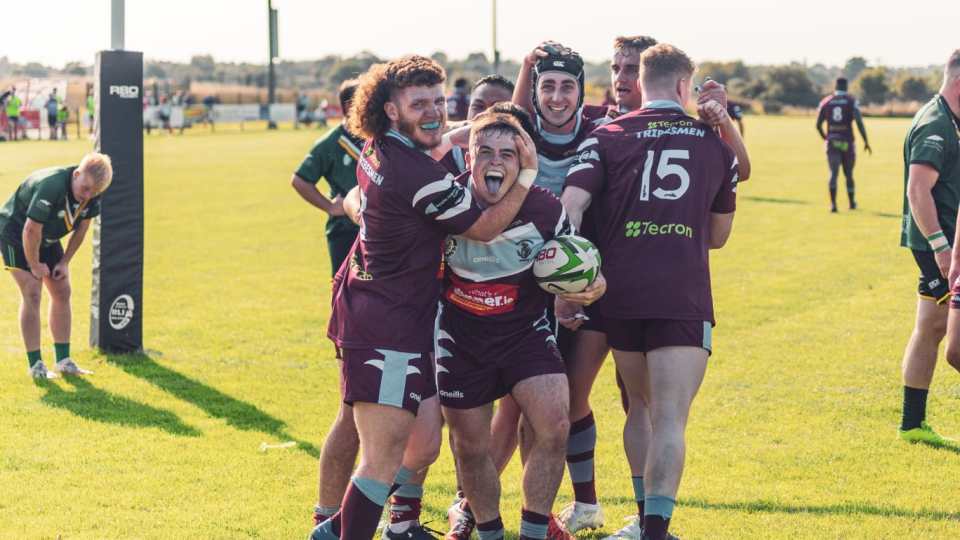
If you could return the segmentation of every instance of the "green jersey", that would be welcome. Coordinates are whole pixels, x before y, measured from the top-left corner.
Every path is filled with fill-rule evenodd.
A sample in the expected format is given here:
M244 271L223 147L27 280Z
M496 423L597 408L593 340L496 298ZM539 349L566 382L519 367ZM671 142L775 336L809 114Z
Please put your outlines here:
M89 116L93 116L95 111L95 102L94 97L91 95L87 97L86 106L87 112Z
M356 169L358 157L363 145L364 140L354 137L341 124L316 142L297 170L296 175L308 182L316 184L322 176L330 186L330 197L344 196L357 184ZM347 216L329 216L326 226L327 236L351 232L355 234L359 228Z
M937 170L940 175L931 192L936 207L938 220L943 233L952 244L954 239L958 209L960 205L960 165L957 160L960 155L960 125L943 97L938 95L924 106L915 116L904 144L904 189L901 246L920 251L931 251L929 243L914 221L907 197L906 189L910 164L925 164Z
M71 187L72 176L76 166L41 169L31 174L18 188L15 193L0 209L0 233L6 241L17 244L22 244L22 235L26 219L29 218L43 225L42 231L43 245L54 244L73 230L82 220L92 218L100 214L100 196L94 197L84 203L80 203L74 198Z
M15 95L11 95L8 100L6 106L6 113L8 117L19 117L20 113L20 109L22 102L19 97Z

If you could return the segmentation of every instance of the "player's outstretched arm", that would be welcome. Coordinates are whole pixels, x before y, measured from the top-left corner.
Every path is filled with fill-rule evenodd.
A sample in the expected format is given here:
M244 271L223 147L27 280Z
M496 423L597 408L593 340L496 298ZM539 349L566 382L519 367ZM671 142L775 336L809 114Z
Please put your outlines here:
M735 213L731 212L726 214L710 213L709 232L709 245L710 249L719 249L724 247L729 238L732 231L732 227Z
M946 238L941 241L943 234L938 219L935 203L931 192L939 177L939 172L931 166L921 163L911 163L909 167L907 187L907 196L912 217L918 228L931 244L938 267L944 276L949 275L952 256L949 242L944 245Z

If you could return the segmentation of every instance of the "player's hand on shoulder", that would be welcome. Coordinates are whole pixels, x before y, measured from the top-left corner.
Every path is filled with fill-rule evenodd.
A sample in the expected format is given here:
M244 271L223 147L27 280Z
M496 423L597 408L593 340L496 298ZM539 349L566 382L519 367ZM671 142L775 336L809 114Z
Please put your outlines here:
M603 296L607 288L607 284L602 272L598 272L596 279L585 289L578 293L565 293L557 296L567 302L578 305L586 306L591 304Z

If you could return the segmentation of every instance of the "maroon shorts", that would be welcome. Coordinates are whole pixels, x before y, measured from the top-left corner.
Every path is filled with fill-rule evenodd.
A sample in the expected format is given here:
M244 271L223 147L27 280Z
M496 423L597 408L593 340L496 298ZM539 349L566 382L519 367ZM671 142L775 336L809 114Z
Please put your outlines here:
M342 359L342 389L343 401L349 405L359 402L382 404L404 409L417 414L420 403L436 394L435 378L431 353L410 353L378 348L379 349L338 349L338 358Z
M500 329L485 329L474 321L471 325L455 317L442 315L436 345L437 369L437 381L441 406L459 409L468 409L482 406L503 397L520 381L542 375L566 373L554 334L548 321L538 325L525 325L518 333L510 333L510 339L496 341L506 334ZM509 343L509 348L503 348L502 343ZM445 305L444 310L453 309Z
M604 322L608 343L612 349L631 352L647 352L660 348L674 346L683 346L700 347L712 353L712 325L710 321L697 321L662 319L616 319L606 318Z

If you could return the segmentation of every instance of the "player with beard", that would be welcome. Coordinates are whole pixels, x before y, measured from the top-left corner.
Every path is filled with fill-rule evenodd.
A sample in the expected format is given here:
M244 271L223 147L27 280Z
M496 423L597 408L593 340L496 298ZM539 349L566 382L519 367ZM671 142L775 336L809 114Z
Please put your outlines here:
M446 121L443 68L426 57L408 56L388 63L374 65L360 79L349 117L351 131L368 139L358 163L358 187L345 201L346 213L360 216L360 234L334 283L333 308L328 333L343 360L344 401L352 405L362 452L360 462L346 492L339 513L315 527L311 538L372 538L392 485L403 484L411 473L401 467L409 440L414 443L416 424L425 425L430 433L424 435L439 446L439 416L431 356L436 312L442 284L439 279L443 240L447 234L459 234L474 240L489 241L497 237L514 218L527 194L533 179L523 176L497 204L481 209L466 189L427 153L439 144Z
M641 92L646 102L643 109L625 115L596 130L582 147L578 164L571 168L562 200L576 226L588 207L606 219L594 221L596 241L604 260L610 292L598 301L594 311L601 316L609 344L632 403L647 402L652 429L643 473L644 513L642 523L623 529L610 538L665 539L682 472L684 456L684 432L690 407L705 373L713 319L707 250L723 247L732 227L738 171L737 156L707 124L693 119L683 111L691 95L694 64L680 49L660 43L641 54ZM737 131L721 103L712 100L700 105L701 113L719 118L719 132L732 137ZM633 434L629 428L636 410L630 408L624 444L630 445ZM570 314L557 313L560 320L568 319ZM635 269L644 268L640 277Z
M481 538L503 538L503 526L499 510L499 473L490 450L493 401L508 394L512 396L529 424L531 444L523 474L523 507L520 530L520 539L548 539L549 514L562 474L568 424L566 376L547 311L552 308L552 296L538 286L531 271L536 254L547 240L572 231L560 201L546 190L534 186L508 230L491 242L480 242L457 235L448 238L445 251L446 281L436 346L439 392L460 476L472 506ZM512 186L523 168L535 169L537 160L534 144L512 116L488 111L475 119L471 127L469 160L470 172L459 177L482 207L496 204ZM588 304L603 294L605 280L601 277L583 293L566 296L569 300ZM556 528L549 538L572 538Z

